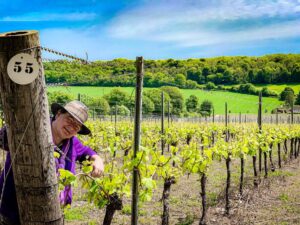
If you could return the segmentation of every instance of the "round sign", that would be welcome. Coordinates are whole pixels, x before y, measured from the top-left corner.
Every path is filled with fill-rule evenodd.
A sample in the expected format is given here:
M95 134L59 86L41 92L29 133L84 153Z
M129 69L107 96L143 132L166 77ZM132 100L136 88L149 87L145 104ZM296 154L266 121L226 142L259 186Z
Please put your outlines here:
M37 77L39 73L39 65L37 61L32 55L24 53L20 53L12 57L9 62L7 68L7 72L11 80L16 83L21 85L25 85L30 83L34 81Z

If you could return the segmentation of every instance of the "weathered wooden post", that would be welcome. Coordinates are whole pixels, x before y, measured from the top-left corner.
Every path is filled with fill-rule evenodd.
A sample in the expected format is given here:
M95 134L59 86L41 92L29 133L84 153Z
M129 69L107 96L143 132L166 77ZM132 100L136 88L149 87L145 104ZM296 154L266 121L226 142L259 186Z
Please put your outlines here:
M55 162L54 158L48 105L40 51L39 46L39 36L37 31L20 31L0 34L0 88L5 121L7 128L9 145L12 162L12 168L16 190L19 211L21 224L31 225L54 224L63 224L63 219L60 207L58 191L58 180L56 174ZM28 84L22 85L16 83L11 80L7 71L8 63L11 58L20 53L26 53L31 55L37 60L38 76L34 81ZM18 73L22 71L28 74L34 71L29 62L23 61L14 63L14 72Z
M134 131L134 154L133 159L136 159L140 146L140 134L141 128L142 106L142 92L143 86L144 66L144 62L143 57L137 57L136 60L137 76L136 85L135 106L135 110ZM135 166L133 169L132 195L131 212L131 225L137 225L138 223L138 192L139 178L138 174L139 172L137 167Z
M164 129L165 131L164 126L164 115L165 117L164 113L165 115L164 106L164 93L162 90L161 95L161 135L164 135L165 132ZM165 142L165 137L162 137L161 140L161 153L163 156L164 152Z

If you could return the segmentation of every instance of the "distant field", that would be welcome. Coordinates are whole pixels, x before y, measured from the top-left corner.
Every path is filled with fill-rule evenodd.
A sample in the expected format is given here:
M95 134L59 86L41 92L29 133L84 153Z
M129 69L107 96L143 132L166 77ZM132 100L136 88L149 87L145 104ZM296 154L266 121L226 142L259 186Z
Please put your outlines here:
M272 85L274 84L270 84L268 85L255 85L255 86L260 88L264 87L268 87L268 89L275 91L279 94L279 93L283 91L285 87L291 87L295 92L295 94L298 94L300 90L300 84L280 84Z
M215 108L216 114L224 114L224 107L226 101L229 109L232 113L243 113L256 114L258 110L258 97L253 95L249 95L229 92L215 91L208 91L189 89L182 89L181 91L185 99L191 95L195 95L199 98L200 102L206 99L212 101ZM114 87L48 87L48 92L58 91L62 91L70 94L77 99L78 93L87 95L93 97L98 96L102 96L110 92ZM269 98L265 97L263 100L263 113L270 113L272 109L273 109L282 104L277 98ZM134 87L123 87L122 89L134 97ZM144 90L150 89L152 88L144 88Z
M253 85L257 88L269 87L267 88L278 93L279 94L283 91L285 87L291 87L295 92L295 94L298 94L300 90L300 84L298 83L293 83L289 84L275 84L259 85ZM238 85L226 85L226 87L236 86Z

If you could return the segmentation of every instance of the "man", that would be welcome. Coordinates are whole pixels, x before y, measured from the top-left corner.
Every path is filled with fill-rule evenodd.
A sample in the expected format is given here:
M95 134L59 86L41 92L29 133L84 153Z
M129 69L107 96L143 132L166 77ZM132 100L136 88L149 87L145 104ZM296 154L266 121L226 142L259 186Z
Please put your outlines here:
M84 124L88 118L88 109L84 104L78 101L71 101L64 106L64 107L59 104L55 103L51 105L51 110L54 116L51 120L51 127L53 142L55 146L55 150L59 152L60 157L55 159L56 161L56 166L57 172L60 168L68 170L75 174L75 169L76 161L83 161L88 157L92 162L93 170L91 174L94 177L98 177L104 172L104 165L102 159L90 148L83 145L75 135L79 134L83 135L87 135L91 133L89 129ZM0 207L0 224L20 224L14 183L12 170L9 171L4 186L4 177L8 170L11 164L11 160L10 153L8 152L4 169L2 172L0 179L0 193L3 191L2 203ZM70 186L66 186L64 190L60 194L60 200L62 205L71 204L72 200L72 191ZM5 128L0 130L0 141L2 137L3 142L2 144L5 150L9 151L6 130Z

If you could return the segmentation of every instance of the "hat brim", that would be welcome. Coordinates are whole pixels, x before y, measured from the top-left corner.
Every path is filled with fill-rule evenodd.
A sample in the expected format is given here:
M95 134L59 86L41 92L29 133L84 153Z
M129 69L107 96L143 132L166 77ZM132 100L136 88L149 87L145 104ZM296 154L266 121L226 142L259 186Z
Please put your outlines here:
M77 115L75 115L64 108L64 107L57 103L52 103L51 106L51 111L54 116L56 115L59 110L63 110L69 113L70 114L82 125L80 131L76 132L79 134L83 135L87 135L91 133L91 131L75 116Z

